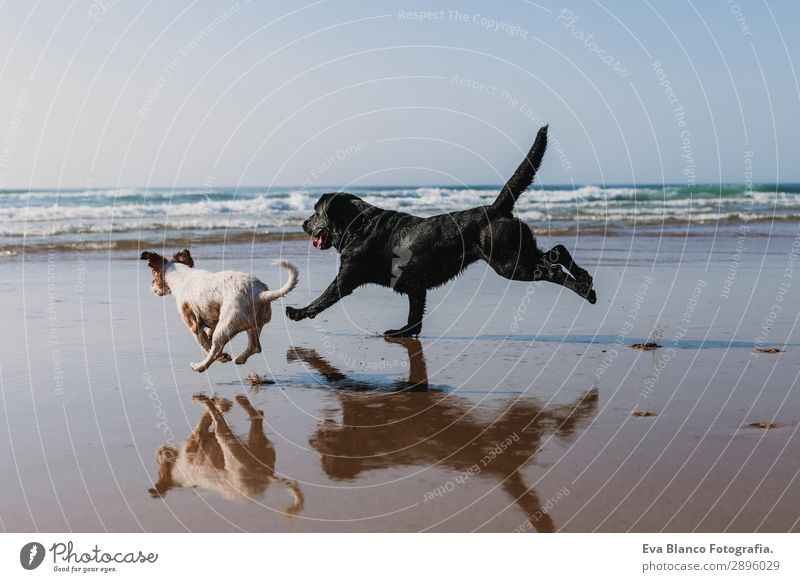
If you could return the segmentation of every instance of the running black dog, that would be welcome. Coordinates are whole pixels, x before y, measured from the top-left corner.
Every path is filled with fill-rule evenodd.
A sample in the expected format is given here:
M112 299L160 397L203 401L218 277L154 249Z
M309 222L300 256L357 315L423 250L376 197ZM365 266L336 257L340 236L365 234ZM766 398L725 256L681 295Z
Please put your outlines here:
M547 141L547 126L540 129L529 153L492 204L463 211L423 218L400 212L376 208L350 193L325 193L315 205L315 213L302 224L303 230L313 237L313 247L324 250L334 246L341 255L340 269L335 279L320 297L303 309L286 307L287 316L296 321L314 317L362 285L376 284L388 287L409 297L410 309L407 323L403 328L385 331L386 336L412 336L420 334L428 290L442 285L457 276L471 264L483 258L499 275L512 280L553 282L570 289L594 305L596 299L592 277L575 263L564 246L558 245L546 253L540 251L530 227L511 215L516 201L531 184L545 152Z

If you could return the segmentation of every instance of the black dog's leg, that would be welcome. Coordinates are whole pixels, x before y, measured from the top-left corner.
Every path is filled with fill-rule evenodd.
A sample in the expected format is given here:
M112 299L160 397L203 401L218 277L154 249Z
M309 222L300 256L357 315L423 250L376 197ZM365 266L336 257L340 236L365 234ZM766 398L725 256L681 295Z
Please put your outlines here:
M286 313L289 318L295 321L299 321L306 318L313 318L318 314L333 305L341 299L352 293L359 286L349 278L342 275L342 270L336 278L318 298L304 308L297 309L292 307L286 307Z
M545 258L551 263L563 266L576 280L580 285L587 289L592 289L593 279L588 272L576 264L567 249L562 245L557 245L545 253Z
M539 253L538 261L533 262L532 257L513 257L504 261L499 261L493 258L488 261L491 267L500 275L508 279L522 281L545 281L564 286L587 300L591 305L597 302L596 294L589 283L587 286L586 280L581 281L563 271L560 264L550 261L545 254Z
M593 289L584 285L581 282L562 271L559 265L546 264L538 273L542 273L533 281L545 281L565 287L571 291L573 291L594 305L597 301L597 295Z
M498 274L508 279L523 281L547 281L561 285L571 290L593 304L596 303L596 294L592 287L592 279L586 271L577 266L568 252L562 245L558 245L546 253L542 253L538 248L532 232L527 225L516 219L503 219L492 222L483 233L480 249L485 259ZM566 268L571 274L564 273L562 267Z
M597 300L595 291L589 285L588 287L563 271L559 265L550 263L545 260L535 268L534 276L531 280L537 281L541 280L561 285L569 289L587 300L590 304L595 304Z
M426 300L426 290L415 291L408 294L409 300L409 311L408 322L403 328L394 330L388 330L384 332L384 336L397 337L410 337L419 335L421 331L425 308Z

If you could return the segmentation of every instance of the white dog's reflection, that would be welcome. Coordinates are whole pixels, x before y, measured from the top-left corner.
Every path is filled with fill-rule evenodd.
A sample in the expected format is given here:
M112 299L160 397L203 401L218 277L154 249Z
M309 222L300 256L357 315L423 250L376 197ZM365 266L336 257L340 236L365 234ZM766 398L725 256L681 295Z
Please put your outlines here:
M186 487L197 487L217 492L229 499L252 499L263 495L270 484L276 482L284 484L292 496L294 502L283 511L292 516L302 509L304 502L303 494L296 483L275 474L276 452L263 430L263 413L253 407L248 398L242 395L236 397L237 401L247 413L250 421L250 428L247 444L231 430L223 415L232 408L229 400L198 394L192 400L207 407L194 430L179 450L169 446L161 447L156 454L159 467L158 481L148 492L154 497L162 497L171 489Z

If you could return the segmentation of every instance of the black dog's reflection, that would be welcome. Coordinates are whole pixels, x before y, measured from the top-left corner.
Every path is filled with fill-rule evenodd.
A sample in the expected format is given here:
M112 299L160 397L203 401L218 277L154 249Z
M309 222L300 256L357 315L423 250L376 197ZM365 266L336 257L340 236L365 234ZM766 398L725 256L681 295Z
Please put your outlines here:
M328 419L320 425L310 440L310 445L320 453L323 470L333 479L344 480L353 479L363 472L400 466L417 465L446 467L463 474L489 476L501 482L503 489L526 515L530 526L541 532L554 532L555 526L535 491L524 483L520 473L523 467L536 454L545 435L554 434L565 439L573 438L578 427L596 413L598 397L597 388L592 388L571 404L544 408L528 400L517 399L504 402L502 412L495 418L479 417L472 401L446 392L427 391L428 383L425 360L420 342L412 339L385 338L389 342L403 345L408 352L411 367L408 379L395 382L388 386L350 379L312 349L292 347L287 354L288 361L302 361L338 390L342 416L341 424ZM358 393L370 389L371 394Z
M250 499L263 495L270 483L279 482L286 486L293 498L293 504L284 510L289 515L296 515L303 507L304 499L297 483L275 475L276 452L263 430L263 413L254 408L246 396L240 395L235 398L249 416L250 426L247 444L231 430L223 414L232 409L230 400L198 394L193 397L193 401L204 405L206 409L194 430L179 450L168 446L158 449L159 479L149 491L152 497L163 497L170 489L185 487L199 487L219 493L229 499Z

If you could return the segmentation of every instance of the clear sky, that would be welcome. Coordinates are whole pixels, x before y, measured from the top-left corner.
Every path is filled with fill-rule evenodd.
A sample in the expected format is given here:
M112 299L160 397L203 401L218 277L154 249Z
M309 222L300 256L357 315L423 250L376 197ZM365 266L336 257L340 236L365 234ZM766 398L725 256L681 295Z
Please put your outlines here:
M21 188L203 185L498 184L515 168L543 120L558 144L551 147L540 174L544 183L742 182L750 169L757 182L800 181L800 90L798 86L800 2L720 1L603 1L362 1L270 2L96 0L44 1L0 1L0 187Z

